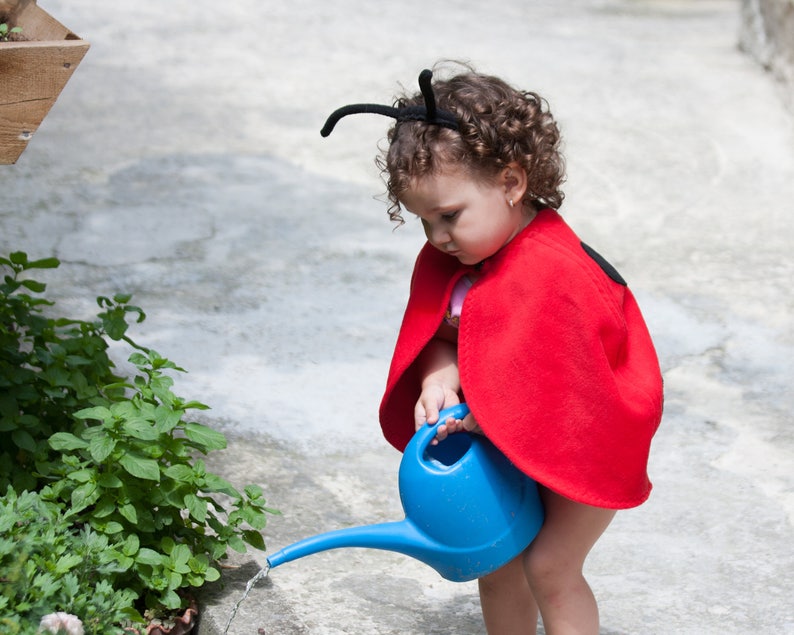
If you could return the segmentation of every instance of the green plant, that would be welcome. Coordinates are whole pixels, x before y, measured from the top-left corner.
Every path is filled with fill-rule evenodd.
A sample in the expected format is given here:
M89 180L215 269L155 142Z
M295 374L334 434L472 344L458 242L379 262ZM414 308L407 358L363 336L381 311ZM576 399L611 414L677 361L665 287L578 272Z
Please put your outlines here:
M22 27L14 27L10 28L6 22L0 22L0 41L4 42L9 41L9 36L12 34L17 34L22 32Z
M187 410L207 408L202 403L180 399L171 392L172 380L163 369L182 370L153 351L134 353L129 360L140 370L133 383L123 385L131 392L122 398L96 399L102 403L74 414L87 424L76 433L56 432L50 439L50 446L63 452L63 478L43 490L43 496L70 503L69 516L125 544L123 563L136 581L131 587L147 598L147 606L179 607L182 600L176 592L186 586L194 587L219 578L219 571L210 564L226 555L227 546L244 553L246 543L256 548L265 548L260 531L265 525L267 509L259 486L249 485L240 493L227 481L207 471L204 462L194 456L226 447L225 436L198 422L186 420Z
M201 456L226 447L225 435L187 416L192 411L208 409L205 404L180 398L172 392L174 381L170 374L185 371L156 352L136 344L127 334L129 317L142 321L146 316L140 308L128 304L131 296L99 297L97 320L88 321L49 317L55 304L40 297L47 287L27 277L31 270L57 268L57 258L30 261L22 251L0 259L7 271L0 289L0 486L12 485L17 492L26 489L39 492L42 501L60 510L73 535L86 530L106 541L113 566L104 568L102 577L115 591L127 591L140 598L137 607L175 609L186 604L184 591L220 577L215 563L225 557L229 548L244 553L247 545L263 549L262 530L268 513L278 513L266 507L261 488L252 484L238 491L229 482L207 471ZM131 377L120 377L108 354L108 339L127 342L134 350L128 360L136 368Z
M114 365L107 354L108 346L107 338L117 340L124 338L127 327L126 316L135 313L139 322L146 318L138 307L128 306L129 296L115 296L114 300L100 298L98 302L105 310L98 315L99 321L90 321L46 317L44 309L52 309L53 303L41 297L47 285L25 277L30 270L55 269L60 263L54 258L31 261L24 252L14 252L7 258L0 257L0 266L8 270L0 285L0 492L11 482L17 491L38 489L49 480L52 459L59 459L47 442L54 432L70 430L78 421L73 415L76 411L93 405L102 388L123 381L114 372ZM104 388L110 398L123 395L123 388Z
M25 492L18 495L10 486L5 496L0 499L0 615L0 631L9 635L35 633L42 615L56 611L63 611L81 616L86 633L100 635L120 631L119 624L125 620L141 619L133 607L135 593L128 589L114 589L107 579L119 570L115 549L111 549L109 539L87 527L75 532L60 507L42 500L38 494Z

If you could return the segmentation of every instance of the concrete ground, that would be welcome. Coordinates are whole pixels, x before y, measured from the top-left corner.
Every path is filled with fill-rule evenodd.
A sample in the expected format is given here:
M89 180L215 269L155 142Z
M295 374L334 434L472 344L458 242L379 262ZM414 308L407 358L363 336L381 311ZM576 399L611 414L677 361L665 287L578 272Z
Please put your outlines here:
M464 59L547 97L563 128L570 171L563 213L580 235L616 265L638 295L661 354L667 393L666 417L653 446L650 470L655 489L647 505L620 513L589 559L587 574L601 607L602 634L794 634L794 445L792 373L794 121L770 77L737 49L739 2L724 0L523 0L378 3L262 0L99 3L88 0L40 0L42 6L93 46L16 166L0 166L0 250L59 257L64 264L49 276L50 291L67 314L90 316L94 296L129 291L149 315L131 334L191 371L177 378L176 392L213 406L206 418L229 435L231 444L209 466L240 486L258 482L283 516L273 517L264 532L269 551L329 529L401 518L396 481L399 455L380 438L376 412L421 232L415 222L393 233L378 195L384 190L371 160L389 122L377 117L346 119L326 141L318 133L328 113L347 102L388 102L400 83L413 90L419 70L442 58ZM242 605L228 633L289 635L483 633L475 583L448 583L427 566L392 553L355 549L320 554L276 568ZM265 563L265 553L236 556L223 582L205 593L200 634L220 634L246 583Z

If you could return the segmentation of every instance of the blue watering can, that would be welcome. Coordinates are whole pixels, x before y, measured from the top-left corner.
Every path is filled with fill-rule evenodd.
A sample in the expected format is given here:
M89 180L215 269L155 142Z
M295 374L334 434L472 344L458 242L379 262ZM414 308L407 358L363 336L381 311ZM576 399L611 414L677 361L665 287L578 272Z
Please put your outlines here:
M399 469L399 491L406 518L401 521L342 529L310 537L286 547L267 558L270 568L325 550L349 547L359 547L395 551L417 559L432 567L445 579L460 582L475 579L498 569L522 552L536 536L544 520L543 507L534 481L522 473L482 435L456 432L434 446L430 443L436 436L435 426L428 424L419 429L406 447ZM470 412L465 403L443 410L438 417L441 423L452 417L460 420Z

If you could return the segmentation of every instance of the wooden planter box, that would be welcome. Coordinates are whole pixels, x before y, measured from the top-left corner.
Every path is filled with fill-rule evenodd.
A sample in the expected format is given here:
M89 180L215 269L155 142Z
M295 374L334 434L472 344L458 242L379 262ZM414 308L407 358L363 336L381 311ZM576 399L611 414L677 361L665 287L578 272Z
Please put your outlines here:
M89 43L81 39L38 6L35 0L0 1L0 13L11 27L22 27L21 41L0 42L0 164L10 164L15 163L89 48Z

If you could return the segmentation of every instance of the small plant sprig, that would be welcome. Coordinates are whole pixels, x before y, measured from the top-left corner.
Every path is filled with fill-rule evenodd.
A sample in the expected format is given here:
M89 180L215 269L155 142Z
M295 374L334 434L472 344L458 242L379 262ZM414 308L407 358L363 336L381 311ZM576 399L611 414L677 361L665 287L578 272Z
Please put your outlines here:
M15 27L9 27L8 23L4 22L0 22L0 42L7 42L12 34L18 34L23 31L22 27L17 26Z

